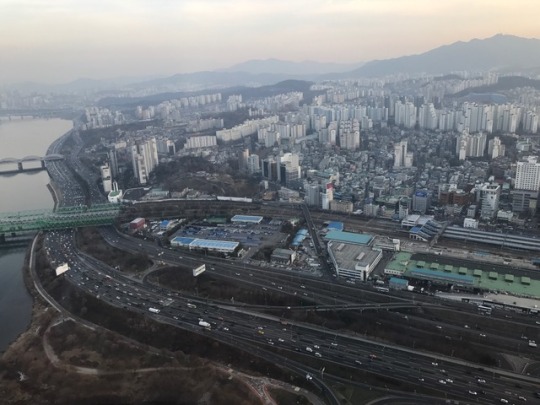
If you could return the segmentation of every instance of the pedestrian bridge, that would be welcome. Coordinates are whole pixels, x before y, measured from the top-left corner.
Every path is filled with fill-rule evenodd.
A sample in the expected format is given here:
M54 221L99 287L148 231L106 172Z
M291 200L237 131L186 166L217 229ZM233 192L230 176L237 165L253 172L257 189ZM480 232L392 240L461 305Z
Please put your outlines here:
M0 174L5 173L14 173L26 171L32 171L45 169L45 163L50 161L54 161L63 160L65 156L58 154L49 154L51 155L41 156L32 155L21 158L22 159L8 157L0 159ZM40 162L40 166L36 167L24 167L24 164L30 162ZM3 169L7 166L7 169Z
M0 234L35 231L63 229L92 226L109 225L113 224L120 210L119 204L98 204L100 205L63 207L56 210L38 210L4 213L0 213Z

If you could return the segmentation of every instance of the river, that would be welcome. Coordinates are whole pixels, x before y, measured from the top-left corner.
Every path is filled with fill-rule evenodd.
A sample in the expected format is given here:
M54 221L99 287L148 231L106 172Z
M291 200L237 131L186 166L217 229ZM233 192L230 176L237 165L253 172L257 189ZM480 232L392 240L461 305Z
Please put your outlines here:
M19 334L26 330L31 319L32 299L25 287L22 275L22 267L27 248L0 249L0 351L4 351L16 338ZM0 159L9 158L21 158L32 155L43 156L51 143L72 128L72 121L57 119L29 119L27 120L0 121ZM54 202L46 186L50 180L45 170L40 172L22 173L8 176L0 175L0 212L7 212L53 208ZM0 165L0 170L16 169L16 164ZM38 166L37 162L27 164L33 167Z

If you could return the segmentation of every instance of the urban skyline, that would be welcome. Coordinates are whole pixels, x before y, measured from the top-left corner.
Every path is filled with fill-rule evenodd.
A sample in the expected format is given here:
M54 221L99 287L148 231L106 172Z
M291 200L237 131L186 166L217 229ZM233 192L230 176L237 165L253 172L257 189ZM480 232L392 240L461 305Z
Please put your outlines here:
M460 0L435 4L426 0L404 2L392 0L378 1L325 1L321 0L286 2L281 0L269 2L239 0L227 1L210 0L198 1L124 1L72 2L58 0L44 4L30 0L20 1L5 0L0 5L0 49L4 57L0 73L2 84L28 80L52 83L63 83L83 77L101 79L122 76L151 76L221 69L252 59L274 58L295 61L313 60L322 62L357 63L421 53L445 44L492 36L498 33L540 38L540 28L535 20L540 4L529 0L520 0L514 3L479 1L471 3Z

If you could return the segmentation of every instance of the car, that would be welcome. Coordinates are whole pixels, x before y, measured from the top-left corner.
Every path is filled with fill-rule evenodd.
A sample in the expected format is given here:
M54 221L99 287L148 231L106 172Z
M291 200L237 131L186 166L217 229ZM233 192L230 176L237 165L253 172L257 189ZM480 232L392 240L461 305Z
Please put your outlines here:
M479 336L483 338L487 337L486 336L485 334L481 333Z
M227 327L223 327L224 332L225 331L229 331L229 328Z
M477 394L477 392L475 391L470 390L467 392L471 395L476 396Z
M316 345L312 346L316 349L320 349L320 346Z
M284 342L284 339L280 338L278 338L278 341L282 343Z
M453 380L449 378L448 378L445 380L449 383L453 383Z
M441 378L438 382L442 384L446 385L446 381L442 379Z
M423 382L426 380L423 378L418 378L418 381Z
M258 330L258 332L260 335L264 335L264 331L262 330Z
M442 329L442 326L438 325L436 325L436 328L440 330Z
M500 401L502 403L508 404L509 402L507 399L503 398L501 398Z
M306 374L306 379L308 380L312 380L313 378L310 374Z
M527 401L527 399L523 396L519 396L518 399L522 401Z
M355 360L355 364L356 363L360 365L362 365L362 362L359 360Z
M467 325L464 325L465 330L466 329L467 329L471 328Z
M487 382L483 379L479 378L478 377L477 382L481 384L485 384Z
M306 351L307 351L311 353L313 352L313 349L310 347L306 347Z
M333 342L332 341L331 346L337 347L339 345L337 343Z
M323 357L322 356L319 352L315 352L315 356L319 358Z
M437 367L438 365L438 363L437 362L433 362L431 363L433 367L434 366Z

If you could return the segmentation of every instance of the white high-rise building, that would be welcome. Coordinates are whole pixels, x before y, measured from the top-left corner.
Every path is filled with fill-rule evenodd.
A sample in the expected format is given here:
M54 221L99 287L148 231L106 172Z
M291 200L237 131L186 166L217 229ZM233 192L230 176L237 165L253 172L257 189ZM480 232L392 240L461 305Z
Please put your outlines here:
M430 104L425 104L420 107L419 112L419 118L418 120L420 128L423 128L433 130L438 127L438 119L437 112L433 104L429 103Z
M134 174L140 184L146 184L150 173L159 164L156 140L155 138L151 138L144 141L139 141L134 144L131 149L132 155L132 161Z
M504 156L505 152L505 146L501 141L499 137L495 137L495 138L489 141L488 144L488 155L491 156L491 159L494 159L500 156Z
M108 164L106 164L100 167L100 168L103 187L105 193L109 193L112 189L112 183L111 170Z
M515 188L521 190L529 190L538 191L540 188L540 163L537 156L529 156L523 161L517 162L516 173Z

